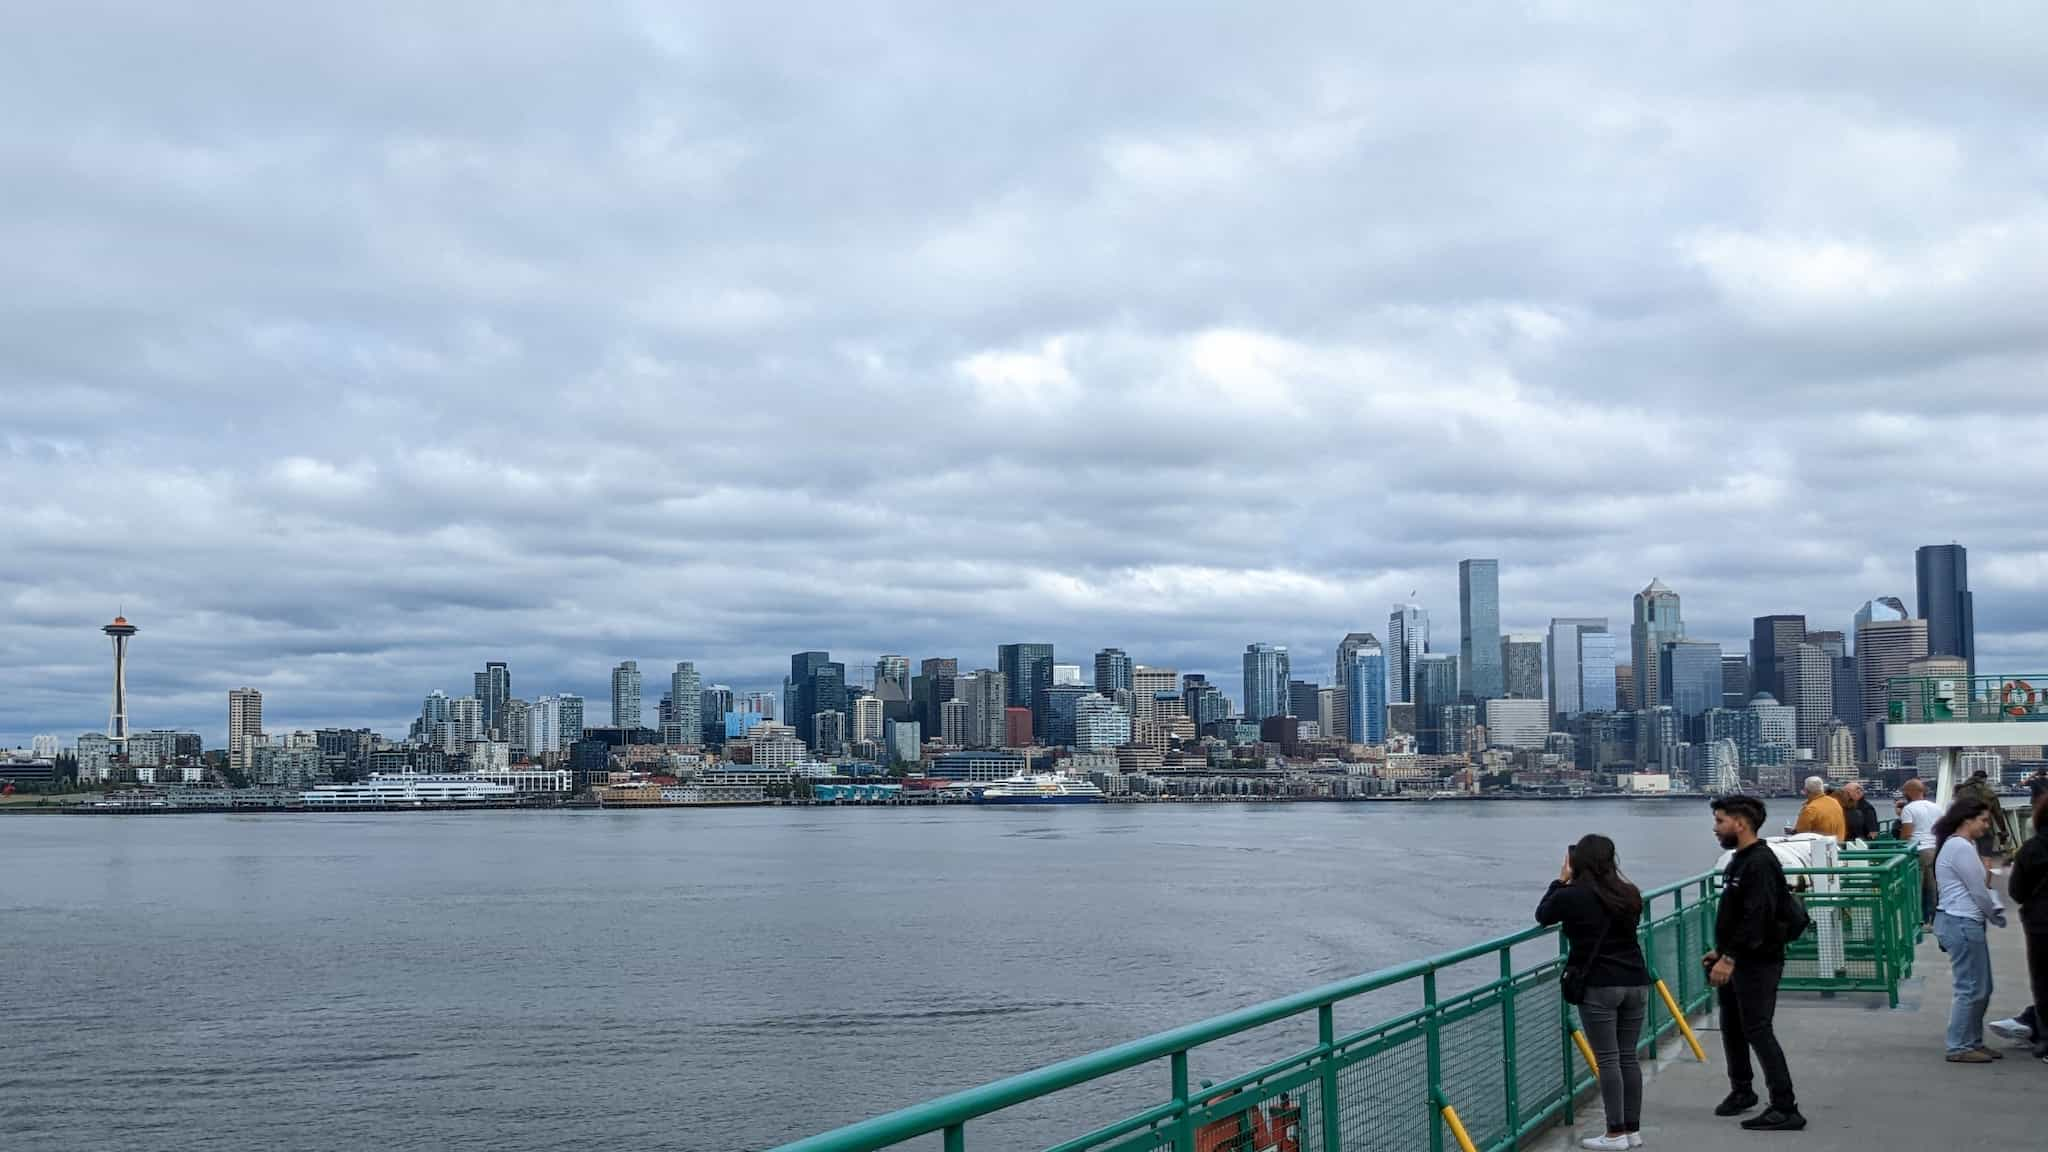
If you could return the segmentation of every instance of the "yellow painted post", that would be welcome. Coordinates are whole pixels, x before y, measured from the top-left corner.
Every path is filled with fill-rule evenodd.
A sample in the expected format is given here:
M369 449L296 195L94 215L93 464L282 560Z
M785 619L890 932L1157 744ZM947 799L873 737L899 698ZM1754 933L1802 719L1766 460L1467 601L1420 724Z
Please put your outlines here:
M1707 1057L1685 1015L1680 1009L1667 984L1660 978L1655 983L1656 988L1677 1024L1680 1031L1696 1058L1703 1063L1707 1062Z
M1598 1067L1597 1060L1582 1030L1575 1029L1572 1033L1573 1040L1591 1072L1597 1077L1598 1073Z
M1453 1107L1447 1104L1442 1109L1442 1116L1463 1152L1477 1152L1475 1145Z

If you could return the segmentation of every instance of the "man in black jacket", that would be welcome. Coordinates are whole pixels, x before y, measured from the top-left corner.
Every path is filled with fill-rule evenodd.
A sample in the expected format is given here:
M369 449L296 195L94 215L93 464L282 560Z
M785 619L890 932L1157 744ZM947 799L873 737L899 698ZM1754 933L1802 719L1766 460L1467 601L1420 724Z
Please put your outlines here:
M1735 851L1724 873L1715 931L1715 949L1703 957L1710 983L1719 989L1724 1051L1732 1091L1715 1110L1717 1116L1735 1116L1757 1105L1751 1056L1761 1065L1770 1098L1767 1110L1741 1123L1745 1130L1794 1131L1805 1128L1784 1054L1773 1029L1776 998L1785 963L1781 905L1790 899L1781 866L1770 846L1757 838L1767 813L1760 799L1733 794L1713 801L1715 835L1723 847Z
M2019 906L2019 917L2025 933L2032 1000L2032 1028L2033 1054L2048 1062L2048 1023L2042 1020L2043 1013L2048 1011L2048 827L2044 827L2043 818L2048 815L2048 789L2035 792L2033 810L2034 832L2020 848L2008 878L2008 893Z
M1844 811L1847 841L1869 840L1878 837L1880 823L1876 808L1866 796L1861 781L1851 781L1843 785L1838 798Z

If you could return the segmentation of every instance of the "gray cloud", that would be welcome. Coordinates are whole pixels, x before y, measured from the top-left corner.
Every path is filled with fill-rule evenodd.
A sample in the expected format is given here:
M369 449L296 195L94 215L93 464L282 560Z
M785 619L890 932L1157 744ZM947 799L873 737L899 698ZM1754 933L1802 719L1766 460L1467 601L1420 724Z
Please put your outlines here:
M768 11L627 4L554 14L455 4L312 12L220 3L190 13L83 4L19 17L0 53L0 249L8 252L0 357L0 744L101 726L107 669L97 626L119 606L142 625L132 671L136 723L223 728L227 687L259 685L274 725L401 724L428 688L459 690L487 657L511 661L517 690L603 692L611 662L695 659L710 679L768 688L797 648L991 660L998 641L1049 638L1073 661L1106 644L1232 683L1244 642L1287 642L1314 677L1346 630L1384 628L1387 603L1416 589L1455 643L1455 560L1499 555L1507 626L1535 631L1553 614L1626 616L1629 595L1655 574L1682 592L1695 634L1739 645L1754 613L1795 610L1837 627L1870 595L1912 595L1911 548L1955 538L1971 545L1984 658L2023 666L2048 654L2048 535L2030 509L2045 480L2048 273L2048 25L2017 3L1954 15L1835 6L1654 14L1553 2L1523 13L1400 15L1305 3L1220 13L1097 4L1006 14L952 5L823 5Z

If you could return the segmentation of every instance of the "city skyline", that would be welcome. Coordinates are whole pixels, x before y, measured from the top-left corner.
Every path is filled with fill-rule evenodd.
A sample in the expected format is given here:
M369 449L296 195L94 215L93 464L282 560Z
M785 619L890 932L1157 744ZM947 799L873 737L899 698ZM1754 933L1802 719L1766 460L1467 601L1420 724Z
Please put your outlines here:
M1243 646L1270 641L1323 680L1346 633L1385 635L1389 607L1417 593L1440 651L1458 641L1456 562L1498 557L1501 633L1545 633L1549 617L1604 618L1627 654L1631 596L1655 575L1685 595L1687 631L1737 652L1755 615L1782 612L1846 634L1849 608L1881 595L1916 604L1915 548L1967 541L1980 669L2048 665L2048 528L1940 477L1964 460L2000 493L2041 487L2044 220L2029 62L1983 46L2031 42L2033 13L1862 12L1866 54L1788 55L1787 45L1833 42L1839 12L1714 6L1654 20L1633 9L1190 9L1140 16L1072 5L886 20L838 7L797 22L748 8L593 5L491 22L430 6L185 12L40 6L9 27L34 53L0 72L0 107L30 110L5 160L11 308L1 315L0 743L106 725L109 644L90 629L122 611L142 628L130 666L131 723L218 726L228 689L263 689L272 724L401 723L431 685L461 695L489 659L509 664L515 692L571 691L604 707L613 665L632 658L658 683L683 659L712 681L776 691L789 652L953 654L979 667L1018 640L1207 673L1238 699Z

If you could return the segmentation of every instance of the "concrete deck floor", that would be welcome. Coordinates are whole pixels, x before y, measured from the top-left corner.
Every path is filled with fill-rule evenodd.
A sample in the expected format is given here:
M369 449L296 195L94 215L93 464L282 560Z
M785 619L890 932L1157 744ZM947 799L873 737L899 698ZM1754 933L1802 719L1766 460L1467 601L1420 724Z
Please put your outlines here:
M1901 987L1899 1008L1890 1009L1883 995L1788 993L1780 998L1776 1022L1808 1128L1798 1133L1753 1133L1738 1128L1739 1119L1716 1118L1711 1112L1727 1092L1717 1014L1694 1023L1709 1061L1702 1066L1681 1042L1664 1046L1654 1069L1646 1065L1643 1125L1645 1149L1720 1152L1783 1143L1819 1152L1957 1148L2017 1150L2048 1148L2048 1066L1987 1031L1987 1044L2008 1058L1992 1065L1947 1064L1943 1037L1952 994L1949 964L1929 932L1915 957L1915 977ZM2028 1002L2024 939L2017 924L1991 931L1994 990L1988 1020L2015 1016ZM1604 1132L1597 1096L1580 1108L1577 1131L1559 1129L1531 1143L1544 1152L1576 1152L1578 1137Z

